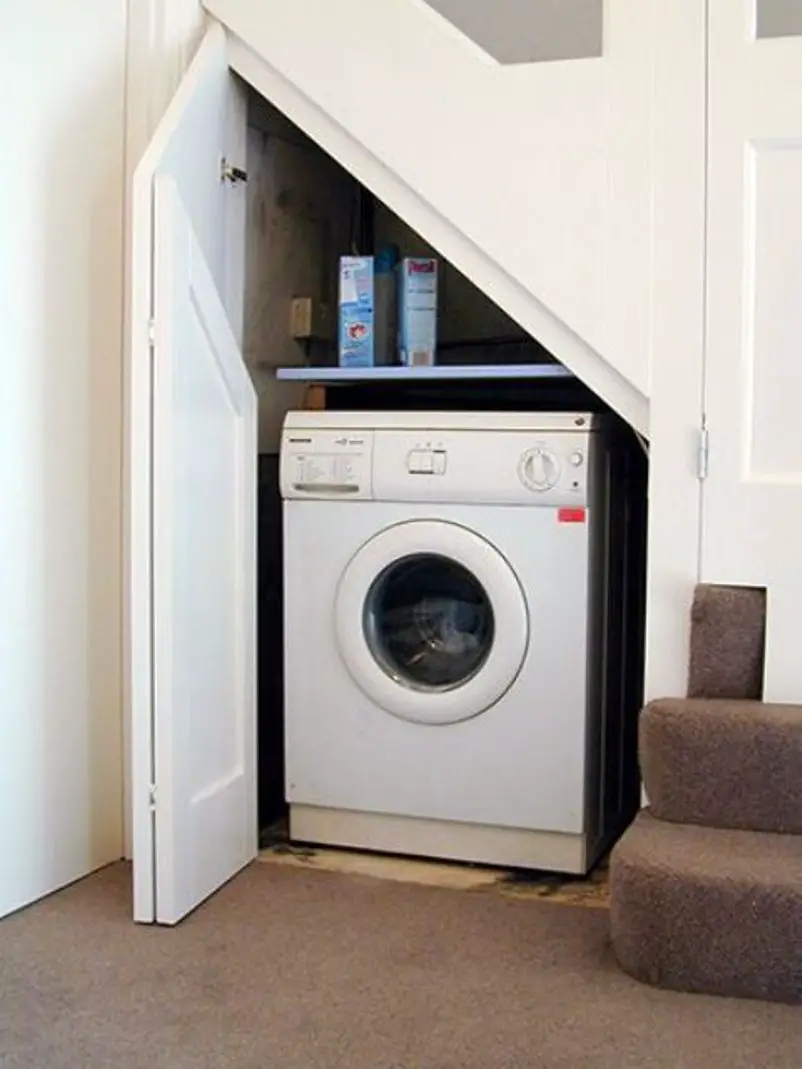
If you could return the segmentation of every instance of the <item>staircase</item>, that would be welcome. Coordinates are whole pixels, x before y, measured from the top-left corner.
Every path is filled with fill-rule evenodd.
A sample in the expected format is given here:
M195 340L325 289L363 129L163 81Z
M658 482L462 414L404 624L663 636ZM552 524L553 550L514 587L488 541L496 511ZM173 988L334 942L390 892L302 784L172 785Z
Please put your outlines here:
M802 1002L802 706L764 704L760 700L765 603L762 591L699 587L693 606L689 698L654 701L641 713L640 753L643 782L651 806L641 812L613 851L610 870L612 945L622 969L643 982L673 990L791 1002Z

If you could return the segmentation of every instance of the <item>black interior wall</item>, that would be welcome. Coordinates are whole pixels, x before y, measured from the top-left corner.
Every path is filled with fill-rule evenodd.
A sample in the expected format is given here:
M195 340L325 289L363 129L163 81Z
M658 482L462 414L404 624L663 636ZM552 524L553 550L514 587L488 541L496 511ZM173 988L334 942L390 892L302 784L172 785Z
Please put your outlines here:
M279 486L279 458L274 455L261 455L258 459L257 562L258 584L257 607L257 651L258 677L257 690L258 806L259 825L262 829L280 818L285 811L284 790L283 671L283 604L282 513Z
M605 610L605 698L609 709L624 709L624 731L616 761L608 767L609 774L603 788L608 796L614 791L622 801L611 807L634 817L640 806L640 780L638 758L638 722L644 696L646 583L646 549L648 514L648 458L640 442L623 422L617 420L616 447L610 452L608 477L609 542L606 567L607 603ZM610 738L602 740L606 751L610 751Z
M386 384L369 382L327 389L327 407L337 410L497 411L571 411L598 412L608 410L601 400L577 380L567 379L483 381L477 380L456 380L446 383L415 381Z

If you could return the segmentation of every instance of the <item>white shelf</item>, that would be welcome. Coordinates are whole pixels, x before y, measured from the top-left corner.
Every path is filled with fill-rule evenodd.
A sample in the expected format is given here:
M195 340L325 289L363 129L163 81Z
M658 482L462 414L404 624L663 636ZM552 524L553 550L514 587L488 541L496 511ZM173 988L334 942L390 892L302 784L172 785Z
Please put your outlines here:
M574 375L560 364L495 364L486 365L406 367L397 365L355 368L327 367L285 367L276 369L276 378L280 380L322 383L349 383L395 381L498 380L523 380L572 379Z

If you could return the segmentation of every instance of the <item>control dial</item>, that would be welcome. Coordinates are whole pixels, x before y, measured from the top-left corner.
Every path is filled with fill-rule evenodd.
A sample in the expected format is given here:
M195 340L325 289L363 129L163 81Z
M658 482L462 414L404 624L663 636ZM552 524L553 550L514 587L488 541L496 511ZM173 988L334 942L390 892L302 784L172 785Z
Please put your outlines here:
M538 492L543 492L552 488L558 483L560 476L560 468L558 459L555 454L539 446L526 451L522 456L519 463L519 476L524 485L529 489Z

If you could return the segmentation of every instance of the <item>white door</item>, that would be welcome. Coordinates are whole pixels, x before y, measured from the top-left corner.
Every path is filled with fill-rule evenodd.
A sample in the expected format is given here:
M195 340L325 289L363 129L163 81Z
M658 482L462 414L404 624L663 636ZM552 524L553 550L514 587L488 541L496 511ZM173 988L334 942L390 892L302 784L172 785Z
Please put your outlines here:
M799 530L802 523L802 436L798 404L802 393L802 2L798 0L709 0L709 147L708 296L705 407L709 436L709 473L703 489L702 581L766 587L768 596L765 694L766 700L802 701L798 646L802 592Z
M255 700L256 478L257 419L255 395L224 310L173 179L158 175L155 181L154 269L155 273L153 411L153 609L156 920L176 922L254 857L257 849Z
M245 141L245 104L227 68L224 35L212 26L137 171L133 191L133 254L128 411L128 645L135 919L174 924L250 860L257 850L255 771L255 529L256 400L237 342L241 304L235 291L245 253L242 191L221 178L221 160L244 166L236 154Z

